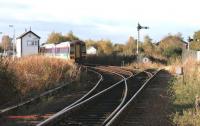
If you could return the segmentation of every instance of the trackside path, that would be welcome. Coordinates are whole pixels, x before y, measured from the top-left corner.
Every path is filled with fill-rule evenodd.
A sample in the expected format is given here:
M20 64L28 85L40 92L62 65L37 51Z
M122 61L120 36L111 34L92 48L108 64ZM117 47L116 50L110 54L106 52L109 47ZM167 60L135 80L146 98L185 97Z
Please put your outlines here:
M152 81L148 86L138 98L135 104L132 105L127 114L122 120L120 124L122 126L172 126L171 121L170 123L168 115L170 114L170 109L169 98L167 94L168 87L168 83L170 80L172 76L166 71L163 70L158 73L158 74Z

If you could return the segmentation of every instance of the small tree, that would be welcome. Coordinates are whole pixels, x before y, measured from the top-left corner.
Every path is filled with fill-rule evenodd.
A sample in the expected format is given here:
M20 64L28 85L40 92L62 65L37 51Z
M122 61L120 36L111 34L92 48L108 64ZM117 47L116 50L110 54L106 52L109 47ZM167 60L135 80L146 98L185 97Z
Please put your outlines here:
M0 42L0 52L3 52L2 42L1 44Z
M68 41L79 40L79 38L78 37L74 35L72 31L71 31L68 33L66 33L68 34L62 37L66 38L64 39Z
M182 51L183 45L183 38L182 38L180 33L179 33L175 35L170 35L170 34L162 39L159 45L159 47L162 51L162 54L167 57L175 57L180 56Z
M180 33L176 35L172 35L170 34L162 39L159 45L160 48L165 49L171 47L178 47L182 48L183 46L182 40L183 42L183 40L180 34Z
M52 33L48 36L47 43L54 43L63 42L64 40L64 38L61 33L52 32Z
M90 39L85 41L86 45L87 48L93 46L96 48L97 48L97 42L93 40Z
M97 42L98 54L104 54L108 55L112 53L113 49L112 48L112 42L109 40L101 40Z
M148 35L144 37L143 49L145 53L151 55L155 52L155 48L152 42L152 40Z
M136 51L137 45L137 41L131 36L130 36L127 43L126 44L124 48L124 53L130 55L134 54Z
M67 41L79 40L79 38L78 37L74 35L72 31L69 32L69 33L65 35L65 36L60 33L54 32L53 32L48 36L47 43L57 43Z
M193 36L193 40L190 44L190 49L199 51L200 49L200 31L196 31L198 32L195 32Z
M6 51L11 49L12 48L11 45L12 47L11 43L11 39L8 35L4 35L3 37L2 35L2 48Z
M113 51L116 53L123 53L123 51L125 47L123 44L115 44L113 47Z
M182 52L182 48L176 47L170 47L168 48L163 51L163 55L168 58L172 57L175 58L181 56Z

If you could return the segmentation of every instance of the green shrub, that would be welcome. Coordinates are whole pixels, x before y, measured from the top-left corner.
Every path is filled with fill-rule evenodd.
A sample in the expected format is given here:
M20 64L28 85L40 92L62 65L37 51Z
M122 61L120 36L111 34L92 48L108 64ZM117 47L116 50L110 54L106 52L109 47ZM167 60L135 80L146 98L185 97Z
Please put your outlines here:
M181 126L199 126L200 124L200 113L197 113L195 110L195 98L197 95L200 96L200 68L199 70L200 64L194 61L188 61L184 66L184 76L182 77L176 77L172 82L171 87L170 85L170 90L172 93L172 97L171 97L173 105L174 114L173 115L173 122Z
M182 52L182 48L176 47L170 47L168 48L163 51L163 55L169 58L170 57L177 57L181 56Z

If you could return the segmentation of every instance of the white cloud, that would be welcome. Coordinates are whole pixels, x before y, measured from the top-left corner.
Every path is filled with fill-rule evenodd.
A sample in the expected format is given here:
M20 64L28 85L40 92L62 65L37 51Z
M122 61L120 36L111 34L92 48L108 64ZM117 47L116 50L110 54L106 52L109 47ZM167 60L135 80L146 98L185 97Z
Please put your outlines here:
M138 20L162 21L186 22L187 23L199 22L200 18L198 19L199 14L197 14L198 10L198 1L196 0L185 1L175 0L169 0L165 1L161 0L33 0L7 0L7 5L7 9L1 8L0 10L5 10L10 14L8 15L18 19L25 20L40 20L51 21L72 22L79 23L86 18L90 17L97 18L101 18L107 20L131 20L129 21ZM16 6L14 9L10 8L8 4L16 4ZM29 8L19 9L23 4L23 7L27 6ZM19 7L17 10L16 7Z
M60 22L79 26L84 25L90 25L94 27L98 30L108 32L108 34L115 34L119 33L126 34L133 34L130 32L136 32L136 25L138 21L146 25L160 27L160 29L166 29L170 30L168 27L173 24L173 26L180 25L178 26L193 27L200 27L200 13L197 13L200 11L199 4L198 0L135 0L5 0L0 2L0 17L8 20L29 21ZM148 30L154 32L164 31L156 29L157 30ZM159 26L164 24L166 26Z

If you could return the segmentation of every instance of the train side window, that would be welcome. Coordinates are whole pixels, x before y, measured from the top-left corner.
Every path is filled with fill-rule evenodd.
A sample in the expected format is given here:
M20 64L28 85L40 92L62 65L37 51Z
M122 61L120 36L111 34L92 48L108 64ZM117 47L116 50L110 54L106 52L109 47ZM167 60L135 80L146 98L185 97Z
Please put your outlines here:
M69 49L70 48L66 47L66 53L69 53Z
M60 48L60 53L64 53L64 48Z
M85 52L86 50L86 46L84 44L82 47L82 52Z
M63 53L68 53L68 47L66 47L63 49Z
M45 52L48 53L52 53L52 49L50 48L48 49L46 49Z
M62 53L66 53L66 47L62 48L61 48L60 52Z
M74 53L75 49L74 50L75 46L72 44L71 43L70 52L70 53Z
M60 48L57 48L56 51L56 53L60 53Z

